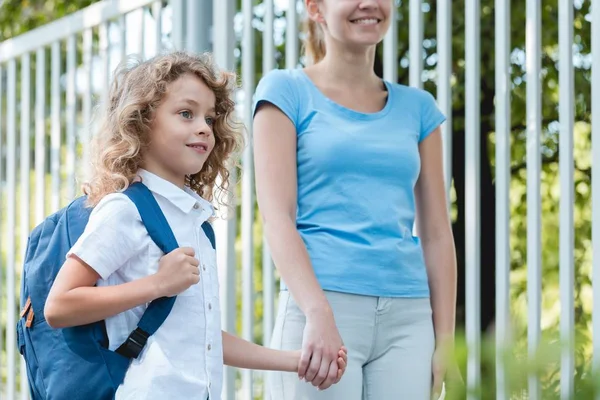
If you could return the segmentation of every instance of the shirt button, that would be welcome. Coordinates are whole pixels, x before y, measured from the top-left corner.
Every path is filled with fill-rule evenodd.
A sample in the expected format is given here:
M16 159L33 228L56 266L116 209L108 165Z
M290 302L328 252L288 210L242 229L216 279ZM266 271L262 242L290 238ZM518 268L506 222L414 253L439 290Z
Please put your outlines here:
M198 203L195 203L193 206L193 208L197 210L198 208L199 210L199 206L200 207Z
M206 267L203 263L202 267L203 271L206 271Z
M211 310L212 310L212 305L210 302L208 305L208 309Z
M210 351L212 347L211 344L208 344L207 349Z

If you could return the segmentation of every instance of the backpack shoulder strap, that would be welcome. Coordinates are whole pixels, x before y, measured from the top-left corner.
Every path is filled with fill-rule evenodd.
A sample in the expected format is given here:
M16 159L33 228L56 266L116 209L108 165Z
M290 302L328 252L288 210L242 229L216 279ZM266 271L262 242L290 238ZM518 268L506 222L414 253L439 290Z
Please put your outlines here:
M151 238L160 249L166 254L178 248L178 244L174 235L164 215L152 193L144 184L137 182L129 187L124 193L131 199L136 206L143 222ZM149 304L140 321L137 328L131 333L127 339L115 352L129 358L137 358L143 349L147 341L148 337L155 333L168 316L175 302L176 296L171 297L164 297L156 299Z
M162 211L150 189L140 182L134 183L124 192L136 206L141 217L143 223L151 238L163 253L167 254L179 247L175 237Z
M202 228L205 234L209 240L214 250L215 248L216 250L216 245L215 234L212 225L207 221L202 224Z

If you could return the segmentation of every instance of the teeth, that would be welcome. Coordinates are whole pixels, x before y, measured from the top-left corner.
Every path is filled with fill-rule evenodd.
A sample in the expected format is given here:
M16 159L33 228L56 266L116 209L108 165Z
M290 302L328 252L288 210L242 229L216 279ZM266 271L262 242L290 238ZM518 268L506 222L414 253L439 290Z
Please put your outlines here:
M376 19L357 19L359 20L354 20L353 23L361 24L366 25L376 24L379 21Z

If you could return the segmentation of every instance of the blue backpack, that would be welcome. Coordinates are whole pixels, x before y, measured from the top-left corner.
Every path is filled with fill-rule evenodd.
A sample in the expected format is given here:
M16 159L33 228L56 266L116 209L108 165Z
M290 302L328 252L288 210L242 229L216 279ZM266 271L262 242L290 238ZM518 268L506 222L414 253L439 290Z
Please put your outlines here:
M148 306L137 327L116 351L108 350L108 339L104 321L81 326L53 330L46 322L44 316L44 306L50 289L59 270L63 264L67 253L82 233L88 221L91 210L85 207L85 197L80 197L64 208L49 217L32 231L26 251L21 290L21 316L17 324L17 342L19 351L25 358L32 400L106 400L114 398L118 386L122 383L131 359L137 357L143 349L149 336L155 333L167 317L175 302L176 297L165 297L154 300ZM166 255L178 247L178 243L151 191L141 183L134 183L124 192L134 203L151 238ZM210 224L206 221L202 226L214 249L215 245L214 233Z

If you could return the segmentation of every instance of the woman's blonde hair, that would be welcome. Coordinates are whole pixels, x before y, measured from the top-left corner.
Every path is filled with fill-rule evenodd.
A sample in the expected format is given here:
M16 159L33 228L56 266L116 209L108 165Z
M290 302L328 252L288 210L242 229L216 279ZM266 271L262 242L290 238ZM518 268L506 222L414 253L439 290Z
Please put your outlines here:
M213 201L213 190L217 188L217 201L221 203L222 194L226 193L229 185L229 176L230 160L237 161L237 155L243 145L242 126L235 120L233 95L236 85L235 74L218 70L209 54L195 55L179 51L156 56L146 61L132 60L123 63L117 68L100 123L100 128L93 140L90 157L91 165L90 178L83 187L84 192L88 197L87 202L89 206L94 206L107 194L122 191L132 183L141 164L144 151L149 142L149 134L155 111L162 101L169 84L186 74L192 74L200 79L214 92L216 99L216 119L213 126L215 145L201 171L186 178L186 185L208 201ZM217 184L217 176L222 177Z
M307 17L304 26L305 35L304 46L304 52L309 64L315 64L322 60L325 56L326 52L323 29L318 23Z

